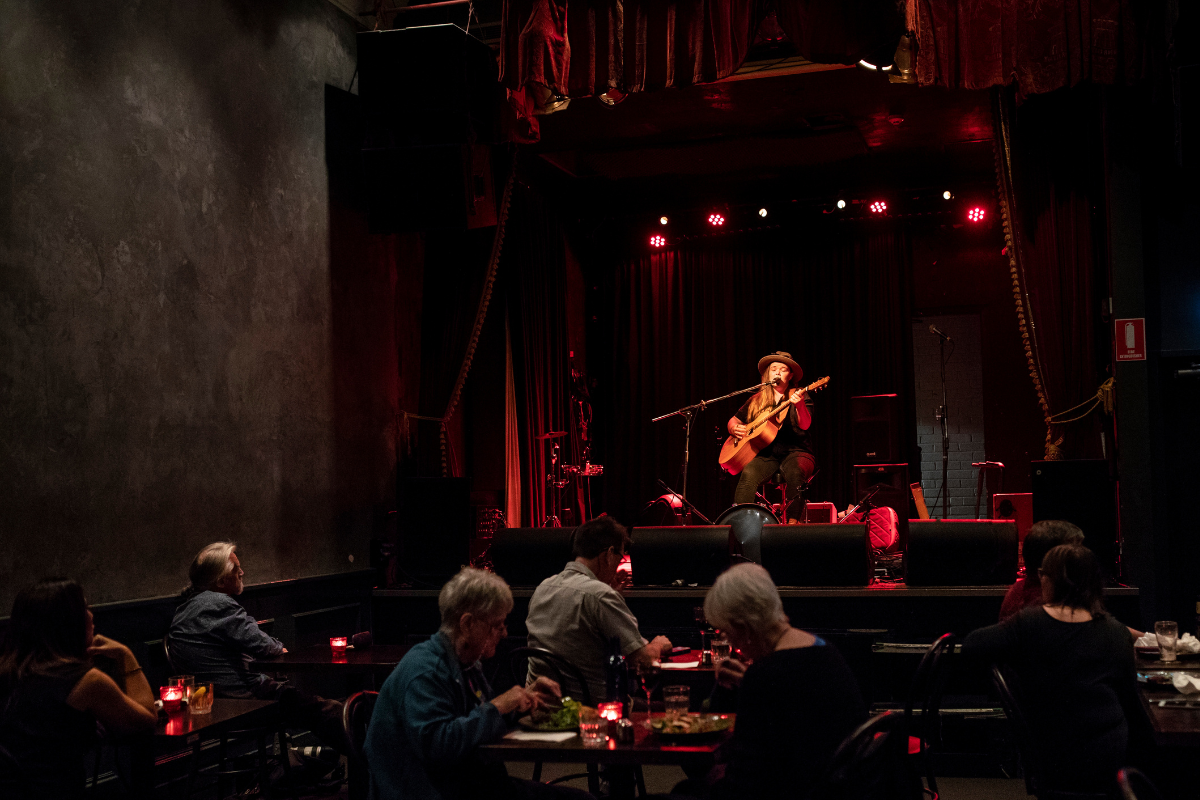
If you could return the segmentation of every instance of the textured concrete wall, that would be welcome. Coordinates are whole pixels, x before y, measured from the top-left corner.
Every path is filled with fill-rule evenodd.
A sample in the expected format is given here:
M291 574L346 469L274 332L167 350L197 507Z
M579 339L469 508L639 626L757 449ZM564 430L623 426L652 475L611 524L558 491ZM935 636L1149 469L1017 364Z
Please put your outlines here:
M354 24L324 0L67 1L5 0L0 6L0 457L0 615L6 614L17 585L51 572L81 579L93 602L163 594L182 587L188 559L207 541L228 536L240 541L249 575L255 582L364 567L368 540L360 528L336 522L347 511L337 492L337 464L355 462L356 452L338 453L331 299L330 215L325 162L324 86L348 87L355 69Z

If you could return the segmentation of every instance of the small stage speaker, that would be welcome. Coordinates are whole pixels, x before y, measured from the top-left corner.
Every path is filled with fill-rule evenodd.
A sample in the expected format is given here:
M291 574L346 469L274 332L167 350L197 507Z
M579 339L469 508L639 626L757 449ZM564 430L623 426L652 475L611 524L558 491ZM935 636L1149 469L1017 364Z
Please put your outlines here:
M501 528L494 533L487 555L495 572L511 586L537 586L545 579L561 572L567 563L573 560L572 551L573 527L559 528Z
M1115 492L1108 462L1104 458L1055 461L1035 461L1031 462L1033 505L1032 514L1033 522L1055 519L1065 520L1078 526L1084 533L1086 546L1094 552L1099 559L1107 576L1117 575L1117 518Z
M892 464L902 460L901 445L900 405L898 395L892 394L850 397L852 464Z
M1017 525L1010 521L974 520L912 520L909 529L908 545L904 559L905 584L909 586L995 586L1012 584L1016 579L1018 555Z
M762 566L767 569L777 586L868 586L873 576L873 564L866 523L839 523L831 524L763 525L761 542Z
M872 504L877 507L890 507L896 511L899 524L900 549L906 548L910 518L916 517L915 508L910 510L910 490L908 480L908 464L857 464L853 466L854 480L854 493L851 499L853 503L857 503L871 490L879 487L872 499Z
M731 549L739 547L731 538L731 526L710 526L643 527L632 530L631 565L634 584L638 586L696 585L709 586L729 566Z
M993 494L993 500L992 519L1012 520L1017 524L1018 540L1023 543L1033 522L1033 505L1031 493L1009 493L1005 494Z
M402 478L397 483L398 504L397 525L400 541L398 561L401 581L406 578L440 586L469 561L469 544L472 532L472 511L469 500L471 480L467 478Z

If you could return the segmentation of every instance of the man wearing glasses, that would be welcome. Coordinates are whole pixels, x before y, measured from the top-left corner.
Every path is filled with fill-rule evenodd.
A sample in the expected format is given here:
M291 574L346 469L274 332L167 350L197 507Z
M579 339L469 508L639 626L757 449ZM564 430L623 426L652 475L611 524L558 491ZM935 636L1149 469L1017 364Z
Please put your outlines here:
M619 590L624 584L617 571L631 540L625 527L610 516L602 516L577 527L573 539L572 560L562 572L543 581L535 591L530 601L526 624L529 646L549 650L578 667L588 685L593 703L605 698L605 666L613 638L618 641L621 654L635 664L659 660L672 649L671 642L662 635L649 642L640 634L636 617L629 610ZM534 658L529 659L529 680L554 676L554 672ZM582 700L582 693L570 675L563 675L563 694Z

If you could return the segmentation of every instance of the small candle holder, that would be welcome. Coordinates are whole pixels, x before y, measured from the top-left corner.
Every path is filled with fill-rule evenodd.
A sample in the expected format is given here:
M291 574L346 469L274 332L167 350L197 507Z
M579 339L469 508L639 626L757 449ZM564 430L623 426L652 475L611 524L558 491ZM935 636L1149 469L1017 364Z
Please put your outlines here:
M604 702L599 704L598 709L601 718L611 721L615 721L623 717L623 704L619 701Z
M333 658L345 658L346 656L348 641L347 637L333 637L329 640Z
M167 713L180 711L186 687L179 685L168 686L160 687L160 695L164 709Z

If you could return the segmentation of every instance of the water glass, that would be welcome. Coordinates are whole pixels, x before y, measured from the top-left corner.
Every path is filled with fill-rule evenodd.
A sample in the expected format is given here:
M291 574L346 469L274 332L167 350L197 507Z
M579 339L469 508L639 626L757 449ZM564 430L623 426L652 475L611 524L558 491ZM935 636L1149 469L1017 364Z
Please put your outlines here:
M579 731L582 742L585 747L602 747L606 745L608 724L606 720L602 720L597 710L590 708L581 708L579 715Z
M1176 652L1178 636L1178 626L1176 622L1170 621L1160 621L1155 623L1155 632L1160 654L1160 660L1166 662L1172 662L1176 660Z
M211 713L214 701L213 686L212 682L199 682L192 688L189 709L192 714L206 714Z
M673 719L687 715L690 707L690 687L686 685L670 685L663 688L664 705L667 717Z
M714 664L718 664L731 656L731 646L725 635L718 632L710 641L712 656Z
M169 677L167 681L167 686L180 686L184 687L183 702L190 702L191 691L194 686L194 676L190 675L179 675Z

